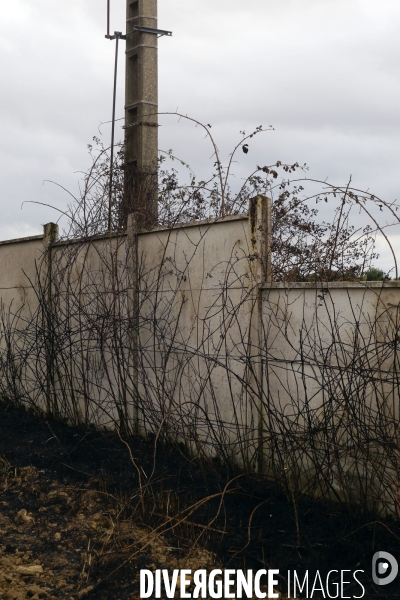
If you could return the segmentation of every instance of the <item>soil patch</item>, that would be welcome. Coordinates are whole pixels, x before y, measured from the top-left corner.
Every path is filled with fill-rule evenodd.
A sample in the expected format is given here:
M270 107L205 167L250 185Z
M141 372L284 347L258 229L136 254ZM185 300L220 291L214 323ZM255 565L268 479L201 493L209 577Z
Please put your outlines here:
M309 498L300 498L295 507L278 487L269 482L218 466L201 464L179 448L142 440L124 440L114 433L75 428L5 403L0 403L0 598L19 600L27 598L63 598L130 599L139 597L138 579L140 569L210 569L215 568L246 569L279 568L282 594L287 588L287 572L295 570L302 576L308 570L311 578L319 570L323 579L330 570L365 571L358 576L367 590L364 598L400 598L399 578L382 590L371 581L371 563L374 552L383 550L400 558L400 527L397 521L379 520L370 515L360 515L337 506L329 507ZM360 596L362 589L353 582L345 585L343 597ZM316 591L313 598L324 597Z

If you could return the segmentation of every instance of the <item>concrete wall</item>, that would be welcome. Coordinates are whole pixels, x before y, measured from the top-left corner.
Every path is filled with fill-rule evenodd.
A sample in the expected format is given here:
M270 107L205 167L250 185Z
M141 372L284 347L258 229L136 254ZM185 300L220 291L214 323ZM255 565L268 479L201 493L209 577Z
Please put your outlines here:
M254 302L252 266L253 252L248 217L239 216L226 219L214 223L202 222L172 229L161 229L138 235L138 246L140 282L139 300L141 321L140 332L140 347L141 367L140 396L147 399L145 426L151 421L154 433L161 422L170 429L171 434L191 442L198 449L208 448L210 453L247 463L254 461L256 450L257 415L248 397L249 368L246 359L248 349Z
M206 221L120 236L98 236L90 240L58 241L48 248L45 237L11 241L0 247L7 268L2 271L2 298L6 314L13 298L13 312L21 307L29 325L22 340L14 344L16 364L25 356L21 396L37 405L50 408L57 406L60 413L76 420L80 418L106 425L119 420L124 411L131 421L139 420L141 429L156 432L161 423L174 437L184 438L197 447L208 447L210 453L218 453L243 463L253 461L256 453L257 416L254 412L255 401L249 399L257 390L247 385L253 375L246 359L251 345L255 276L259 263L254 232L257 222L242 215L216 221ZM35 326L42 337L40 358L27 356L27 347L35 334ZM114 310L119 316L118 345L109 326ZM136 303L139 314L139 337L135 339L131 312ZM41 285L45 299L41 308L29 282ZM50 337L43 333L43 324L49 317L52 329Z
M299 473L312 483L329 473L331 489L351 501L360 469L365 471L365 482L379 494L379 484L368 470L353 429L362 421L372 430L375 422L395 439L399 420L397 368L397 333L399 326L400 282L340 282L321 285L266 283L271 270L267 239L270 226L266 201L257 198L246 215L137 232L132 218L125 234L50 244L49 234L0 243L0 299L3 307L0 346L3 393L51 410L74 421L83 420L106 426L120 426L125 421L133 431L164 433L174 439L184 441L197 451L276 474ZM377 441L370 463L388 460L381 486L392 486L398 454L388 457ZM347 480L332 480L333 464ZM341 448L342 455L332 458L331 447ZM45 301L39 307L37 291L41 287ZM304 448L304 439L312 440L312 448ZM10 341L11 321L15 337Z
M398 454L394 450L399 444L399 405L400 389L398 345L400 290L399 282L337 282L320 285L304 283L282 284L264 284L262 292L262 308L263 330L266 339L265 404L268 408L263 415L263 430L266 438L273 428L276 433L275 441L284 457L284 468L300 479L302 488L324 495L330 486L329 496L352 503L363 497L366 508L378 508L390 512L398 511ZM272 469L273 458L269 448L264 447L265 469ZM270 416L281 418L271 423Z
M14 311L23 306L28 304L32 309L35 305L35 296L32 292L32 287L31 282L36 283L36 271L35 264L39 264L42 259L44 250L43 240L45 236L41 235L32 237L0 242L0 289L1 301L4 307L8 309L12 306Z
M394 353L387 352L387 346L393 339L399 325L400 282L335 282L319 285L306 283L278 284L263 284L262 305L263 328L267 341L270 385L274 391L274 397L283 411L290 410L294 393L289 382L296 370L301 369L306 378L309 401L316 406L320 405L320 372L322 367L332 371L347 368L357 360L360 368L372 370L382 377L393 370Z

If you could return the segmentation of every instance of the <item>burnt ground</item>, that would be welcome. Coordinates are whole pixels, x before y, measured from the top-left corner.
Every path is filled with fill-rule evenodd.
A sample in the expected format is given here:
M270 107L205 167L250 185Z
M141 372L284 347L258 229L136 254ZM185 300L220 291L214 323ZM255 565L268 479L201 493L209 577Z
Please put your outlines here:
M400 598L400 576L389 586L374 586L371 577L371 562L374 552L382 549L400 559L400 524L393 520L381 521L370 515L355 515L338 506L328 506L309 498L299 498L297 524L295 511L290 501L275 485L263 480L228 471L220 466L203 465L186 455L182 448L157 445L156 455L153 441L129 440L129 445L114 433L76 428L44 418L6 403L0 403L0 598L15 600L46 598L130 599L139 597L138 578L140 568L195 569L206 568L279 569L282 594L286 590L285 575L289 569L303 576L308 569L311 579L319 569L323 580L329 570L364 570L358 577L366 589L365 598ZM360 585L345 585L342 597L361 597ZM313 598L322 598L321 593L315 592Z

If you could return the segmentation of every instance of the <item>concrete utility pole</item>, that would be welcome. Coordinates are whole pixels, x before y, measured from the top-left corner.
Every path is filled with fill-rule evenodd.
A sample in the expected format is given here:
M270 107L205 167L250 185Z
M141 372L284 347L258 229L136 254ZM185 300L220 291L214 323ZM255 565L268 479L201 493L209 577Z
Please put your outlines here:
M158 122L158 71L157 38L164 35L171 36L173 32L157 29L157 0L127 0L126 35L119 32L110 35L110 6L111 0L107 0L107 39L116 40L112 127L109 205L109 228L111 232L112 220L113 152L114 146L115 111L118 54L118 43L120 39L126 40L126 81L125 104L125 172L124 195L119 212L119 227L126 227L128 214L137 213L139 228L153 226L157 221L157 206Z
M154 31L157 27L157 0L127 0L126 53L125 129L125 216L133 211L140 211L142 224L151 224L157 220L157 172L158 150L158 76L157 35Z

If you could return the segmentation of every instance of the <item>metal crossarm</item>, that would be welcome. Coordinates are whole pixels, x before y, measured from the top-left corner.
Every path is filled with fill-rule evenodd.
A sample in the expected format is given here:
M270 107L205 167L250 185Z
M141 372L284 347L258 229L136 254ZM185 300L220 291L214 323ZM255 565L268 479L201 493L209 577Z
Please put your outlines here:
M160 36L172 36L172 32L170 31L152 28L135 25L134 25L132 29L127 35L128 35L135 32L139 32L152 34Z

